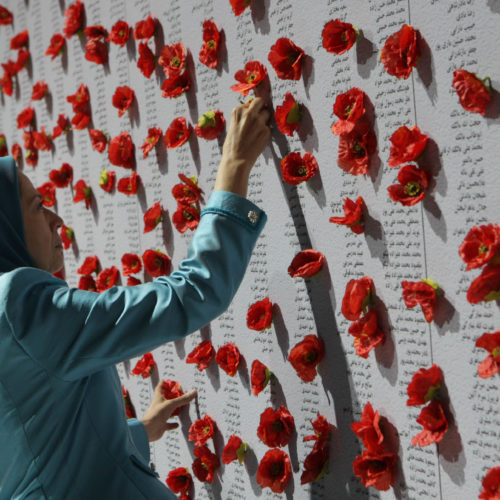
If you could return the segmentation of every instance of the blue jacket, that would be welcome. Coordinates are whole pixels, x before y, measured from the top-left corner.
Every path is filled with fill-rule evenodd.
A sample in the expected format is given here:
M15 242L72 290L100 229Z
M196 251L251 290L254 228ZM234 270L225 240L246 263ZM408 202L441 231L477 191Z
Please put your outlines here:
M224 191L216 191L211 195L192 240L187 257L170 276L157 278L153 282L133 287L114 287L100 294L68 287L66 283L47 272L31 267L20 267L0 275L0 499L52 499L56 500L113 499L125 500L152 499L176 499L174 495L149 467L149 444L144 426L136 418L127 422L120 383L115 364L150 351L167 342L181 338L205 325L228 307L242 280L254 246L266 220L266 214L244 197Z

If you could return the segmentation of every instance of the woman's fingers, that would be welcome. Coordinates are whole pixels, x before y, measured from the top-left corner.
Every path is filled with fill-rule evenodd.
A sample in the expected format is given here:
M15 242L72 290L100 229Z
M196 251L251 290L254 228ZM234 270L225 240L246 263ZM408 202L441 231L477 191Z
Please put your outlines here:
M195 398L197 394L197 391L198 390L194 389L176 398L170 399L171 400L166 400L165 405L171 407L172 409L173 410L177 408L185 405L191 402Z

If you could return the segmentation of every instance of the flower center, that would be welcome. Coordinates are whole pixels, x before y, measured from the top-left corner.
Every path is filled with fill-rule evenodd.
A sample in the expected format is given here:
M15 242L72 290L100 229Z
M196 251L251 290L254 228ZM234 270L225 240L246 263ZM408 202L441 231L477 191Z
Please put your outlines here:
M184 218L189 221L193 219L193 217L187 210L183 210L183 212L182 213Z
M251 83L256 79L256 75L253 73L249 75L247 79L247 83Z
M273 477L279 477L283 475L283 464L280 462L275 462L271 465L270 470L270 475Z
M176 56L172 57L171 66L177 67L177 69L180 65L180 59Z
M302 166L298 168L297 172L297 176L303 177L307 175L307 168L303 166Z
M492 354L493 357L497 357L500 356L500 346L497 346L497 347L493 349L491 354Z
M317 357L317 353L313 351L308 351L304 356L304 360L305 364L312 364L316 361Z
M271 425L272 429L276 432L280 432L284 430L284 426L282 422L279 420L275 420Z
M357 142L355 142L353 146L353 154L359 157L361 157L365 156L365 150L362 145Z
M427 402L435 398L440 388L440 384L437 384L437 385L429 387L429 388L427 392L424 397L425 402Z
M418 195L421 191L421 185L415 182L408 182L404 187L404 193L409 196L413 196L411 197Z
M344 115L347 119L349 117L352 111L353 107L352 105L347 105L344 111Z
M489 248L482 243L481 243L478 249L478 251L479 255L483 255L483 254L487 253L488 249Z
M204 427L203 429L203 433L206 435L208 435L210 432L210 427L206 426L208 427Z
M207 42L207 45L208 49L212 50L214 49L216 45L215 40L212 39Z

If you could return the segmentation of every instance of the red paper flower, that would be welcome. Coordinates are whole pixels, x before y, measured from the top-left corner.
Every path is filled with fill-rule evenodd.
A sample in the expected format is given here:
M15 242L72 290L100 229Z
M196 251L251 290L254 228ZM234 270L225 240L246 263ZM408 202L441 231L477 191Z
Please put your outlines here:
M462 259L467 265L466 270L468 271L475 268L481 267L494 259L495 264L500 254L500 227L496 224L487 224L489 225L474 226L470 229L459 249L459 254Z
M465 110L481 114L485 117L486 108L491 100L492 98L492 94L491 85L489 77L482 80L477 77L475 73L469 72L463 69L459 69L454 72L452 86L456 90L460 103ZM489 85L485 85L487 81Z
M1 90L4 94L8 96L12 96L13 92L13 86L12 77L8 72L4 72L4 73L0 79L0 86Z
M215 350L209 340L206 340L201 342L198 346L194 348L192 352L188 355L186 359L186 363L197 364L197 370L201 371L207 368L211 361L215 353Z
M152 150L159 140L162 135L161 129L156 127L148 129L148 135L143 144L143 145L139 148L143 150L143 158L146 158L151 150Z
M218 365L231 377L235 375L238 369L240 361L240 353L237 347L234 343L226 343L218 349L215 359Z
M181 233L184 233L188 228L192 231L197 228L200 218L200 214L199 210L195 207L187 205L178 204L177 210L174 213L172 217L172 221L177 230Z
M334 134L338 135L351 132L354 128L357 121L363 117L365 113L365 93L357 87L354 87L346 92L337 96L333 108L333 113L340 119L332 125L331 129Z
M305 58L305 53L301 48L297 46L288 38L279 38L273 46L272 46L268 55L268 59L280 79L295 80L299 80L301 76L303 62Z
M49 207L54 206L56 201L55 194L56 187L55 187L54 183L49 181L44 183L36 189L41 194L42 198L42 202L44 206Z
M416 282L402 281L401 284L403 288L403 298L407 308L412 308L418 305L420 305L424 314L426 321L431 322L434 317L434 310L436 303L436 293L439 289L438 285L430 280L421 280L423 281Z
M326 443L317 442L310 453L306 457L304 461L304 470L301 476L301 484L307 484L320 479L328 473L329 448Z
M370 156L375 152L377 144L375 135L369 123L365 121L358 121L350 133L340 134L337 164L343 170L354 175L367 174L370 164Z
M83 179L79 179L74 186L74 190L75 194L73 200L74 203L84 200L85 202L86 209L90 209L91 199L91 195L92 191L91 187L87 186L87 185Z
M65 225L62 225L62 226L59 232L60 236L62 240L63 246L64 249L68 249L70 246L74 241L74 232L72 228Z
M303 439L304 442L311 441L316 441L321 443L325 443L330 437L332 430L334 426L328 423L328 422L324 416L318 413L317 418L313 421L311 421L315 434L313 435L305 436Z
M412 206L421 201L425 196L425 190L428 186L428 179L427 175L424 171L413 165L406 165L401 167L397 177L399 184L393 184L387 188L390 197L393 201L398 202L405 206Z
M166 482L168 486L174 493L179 494L186 494L190 489L192 485L192 477L187 468L183 467L179 467L169 472L166 479Z
M23 47L27 47L29 43L29 35L28 30L24 30L13 37L11 38L10 43L10 49L13 50L17 50L22 48Z
M34 167L37 165L38 159L38 152L35 150L28 150L26 153L25 158L26 164Z
M225 120L222 111L216 111L210 110L202 115L199 119L197 124L194 130L195 134L199 137L208 140L212 140L217 138L223 130L225 126Z
M69 38L81 29L83 25L85 14L84 9L84 5L80 0L76 0L76 2L68 7L65 11L64 27L63 31L66 38Z
M201 190L193 179L195 179L194 177L190 179L183 174L178 174L179 178L184 182L174 185L172 189L172 193L179 205L188 205L193 204L199 201L201 196Z
M194 441L194 444L196 447L205 445L208 440L214 436L215 430L215 423L209 415L205 415L204 417L197 420L190 426L189 431L189 441Z
M13 20L13 16L11 12L6 8L0 5L0 25L7 25L12 24Z
M54 139L58 137L63 133L67 133L70 129L70 123L68 118L63 114L59 114L58 117L57 125L54 127L52 135L52 139Z
M129 253L124 253L121 259L122 267L122 271L124 276L129 276L136 273L140 272L142 269L142 264L140 258L137 254Z
M97 268L98 270L99 263L98 259L96 255L91 255L93 256L87 256L82 264L77 270L77 274L89 275L94 272L98 273L97 272Z
M475 345L480 348L487 350L489 354L478 367L478 375L483 378L489 378L500 371L500 329L493 333L485 333L477 339Z
M112 98L112 105L118 109L118 116L121 117L129 109L133 102L135 97L134 91L129 87L125 85L117 87L114 94Z
M129 276L126 284L128 286L136 286L142 284L141 280L133 276Z
M155 31L156 25L156 21L150 13L147 19L139 21L135 24L134 33L134 37L136 40L143 39L147 40L153 36Z
M442 376L440 368L434 364L428 369L419 369L413 376L407 388L407 392L409 397L406 403L407 406L416 406L425 404L437 397L440 388L442 383Z
M110 162L114 165L126 168L132 168L134 164L134 144L128 132L123 132L110 140L108 148L108 155Z
M175 148L187 142L189 138L192 131L191 125L187 123L185 117L180 117L173 120L166 131L164 137L164 143L168 149Z
M353 233L359 234L364 233L364 228L363 209L365 205L363 199L360 195L355 202L348 198L344 200L343 208L344 212L344 217L330 217L329 222L348 226Z
M229 0L231 4L232 9L235 15L238 16L242 14L246 8L250 5L251 1L252 0Z
M58 33L59 34L54 34L51 38L49 47L46 50L45 55L51 56L52 60L60 54L61 54L65 47L66 42L62 35Z
M210 20L205 20L203 23L203 42L200 50L199 57L200 62L212 69L216 69L218 62L218 50L220 38L220 34L214 22Z
M259 464L256 477L257 481L262 488L268 487L275 493L282 493L285 489L292 475L290 460L288 455L283 451L275 448L266 452Z
M101 25L91 25L93 26L88 26L84 29L84 33L87 38L89 39L98 40L102 38L106 38L108 37L108 33L106 29Z
M162 219L162 208L160 202L156 202L145 212L143 216L144 224L144 229L143 233L151 232L159 223Z
M89 135L91 139L91 144L93 149L101 153L105 151L107 143L107 137L101 130L93 129L88 129Z
M161 87L162 93L162 97L169 98L175 98L181 95L185 91L189 90L191 83L189 75L189 71L186 69L182 74L166 79L163 83Z
M101 172L100 174L99 185L103 190L107 192L111 192L115 184L116 179L116 175L114 171L108 171L104 168Z
M79 278L78 288L83 290L97 292L96 284L94 279L92 276L88 275L84 275Z
M81 84L77 90L75 94L66 97L67 102L72 103L72 108L75 113L81 112L88 113L88 106L90 99L89 91L85 84Z
M467 300L473 304L483 301L491 301L500 299L500 265L493 264L489 263L483 270L480 276L477 277L471 284L467 292Z
M155 69L156 65L154 54L148 46L146 42L140 42L138 48L139 56L140 56L137 62L137 66L141 72L146 78L150 78Z
M32 91L31 100L40 100L44 98L48 91L48 85L43 81L39 81L34 84Z
M428 140L428 136L421 133L419 128L416 126L412 126L409 130L407 126L402 126L395 131L390 138L392 144L390 150L390 156L388 164L391 167L395 167L403 163L416 160L422 153L426 146Z
M308 180L318 172L318 165L314 156L310 153L305 153L303 157L297 152L292 152L285 156L280 162L283 180L289 184L296 185Z
M262 331L270 327L272 322L272 304L268 297L255 303L250 306L247 312L246 320L248 328L253 330Z
M482 485L483 489L480 493L478 498L484 500L499 500L500 484L500 467L491 467L488 471L482 481Z
M267 70L259 61L250 61L245 64L244 70L238 70L235 74L235 79L240 83L230 86L231 90L238 92L245 96L267 77Z
M254 360L251 367L251 379L252 393L257 396L266 387L269 382L272 372L262 363L258 360Z
M165 45L161 52L158 62L162 67L167 79L179 76L186 68L186 51L184 46L181 42L170 45Z
M213 453L209 449L206 445L194 448L194 453L197 458L194 461L192 465L194 475L195 475L200 482L213 482L215 470L220 466L219 458Z
M129 374L136 375L141 375L143 379L151 376L153 370L156 363L151 352L146 352L143 356L136 364L134 368Z
M171 259L165 254L157 250L148 249L143 253L142 258L144 265L145 269L151 277L157 277L170 274L171 263Z
M384 342L385 338L385 333L378 328L378 318L375 310L371 310L367 312L365 316L350 325L348 333L354 336L354 345L357 355L364 358L368 357L370 350Z
M67 187L73 179L73 170L72 166L67 163L63 163L59 169L54 169L49 172L49 176L50 180L54 183L56 187L61 188Z
M294 418L288 411L286 407L281 406L277 411L270 407L265 410L260 417L260 423L257 431L257 435L268 447L282 447L287 445L295 428Z
M285 99L281 106L277 106L275 116L276 123L281 133L290 136L298 129L301 118L301 114L299 105L295 100L291 93L287 92Z
M321 362L325 354L323 341L318 337L314 335L307 335L304 339L293 347L287 359L292 365L296 371L298 376L305 382L309 382L313 381L317 374L316 369L317 365Z
M360 422L352 422L351 427L352 431L361 439L368 452L373 453L382 453L384 446L384 436L381 429L381 418L378 412L373 410L371 403L367 402L364 407Z
M402 78L407 79L416 65L420 52L419 47L420 33L411 26L404 24L400 30L388 37L380 53L380 58L386 70L389 74L398 78Z
M323 254L312 249L307 249L298 253L293 259L288 269L288 274L292 277L296 277L309 278L319 273L325 261L325 258Z
M108 37L106 41L111 42L115 44L120 46L124 46L127 42L129 38L130 34L130 28L128 24L122 20L118 20L112 27Z
M47 135L44 130L44 127L41 127L41 131L40 132L36 131L33 131L34 145L35 148L42 151L50 151L52 147L52 144L50 139Z
M230 436L230 437L223 450L222 456L222 460L224 464L228 464L232 462L237 459L241 465L244 459L244 455L248 448L248 445L242 441L239 437L234 434Z
M361 456L356 457L353 463L353 470L355 475L361 479L362 484L366 487L371 486L380 491L385 491L394 485L396 470L397 455L392 453L384 454L375 454L365 450Z
M111 266L111 267L103 269L97 276L96 281L96 287L98 292L100 293L106 290L111 288L115 285L118 280L119 276L119 271L115 266Z
M18 129L25 128L31 125L34 117L34 109L29 106L28 107L21 111L17 117L17 127Z
M417 418L417 422L425 428L416 436L412 438L412 442L413 446L418 446L422 447L434 443L439 443L448 429L448 421L441 403L436 400L434 400L421 410L419 417Z
M362 313L367 314L368 306L374 293L374 285L372 279L369 277L364 277L358 280L352 279L347 283L345 292L342 303L342 313L346 319L353 321L358 320Z
M130 397L129 391L125 389L125 388L122 384L122 390L127 419L132 418L136 418L136 413Z
M169 379L162 381L161 392L164 398L168 400L174 399L179 397L184 394L180 385L178 382ZM182 408L183 407L178 407L173 411L172 416L178 416Z
M338 19L331 20L325 24L322 33L322 44L326 51L330 53L334 53L339 55L344 53L350 49L356 41L357 37L357 32L352 24L343 22Z
M30 52L26 49L20 49L18 52L18 56L16 61L15 64L15 69L16 73L20 72L22 69L26 67L26 64L30 56Z
M17 163L21 160L22 155L22 151L21 148L18 143L14 143L11 148L11 154L14 159ZM8 153L5 154L0 156L6 156L7 154Z
M94 39L90 39L85 46L85 59L91 62L98 64L106 64L108 61L108 49L107 44L103 41Z
M71 121L73 128L77 130L81 130L85 128L89 125L90 121L91 118L89 113L87 112L77 112Z

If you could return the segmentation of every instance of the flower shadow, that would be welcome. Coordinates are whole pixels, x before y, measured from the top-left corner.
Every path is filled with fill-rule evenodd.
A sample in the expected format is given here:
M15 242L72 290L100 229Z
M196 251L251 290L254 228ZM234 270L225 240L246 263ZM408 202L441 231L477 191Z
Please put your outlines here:
M256 31L259 31L263 34L268 34L270 31L270 25L269 21L268 16L270 5L270 0L253 0L251 7L251 15L254 26Z
M301 104L301 122L298 130L298 134L299 138L303 145L306 151L310 152L314 151L318 151L318 137L311 114L308 108L303 104Z
M262 495L263 491L256 479L256 475L258 467L258 461L254 451L250 446L245 454L245 458L244 462L248 475L253 492L255 497L258 497Z
M441 335L448 331L458 333L459 329L460 322L459 320L460 316L458 312L450 301L444 295L438 298L435 312L434 321L439 327L438 331Z
M496 119L500 117L500 92L496 90L496 89L492 87L492 99L486 109L485 117L489 119Z
M436 102L437 92L436 82L433 79L433 63L431 50L425 39L421 37L419 45L420 55L417 66L416 66L419 78L426 89L432 103Z
M357 66L359 75L364 79L368 79L372 71L375 67L377 63L377 58L376 56L377 52L374 48L373 43L369 39L365 37L363 32L361 30L355 46L356 50Z
M285 360L287 359L290 343L288 330L285 324L283 316L280 308L278 304L274 303L273 306L273 324L278 344L282 352L283 358Z

